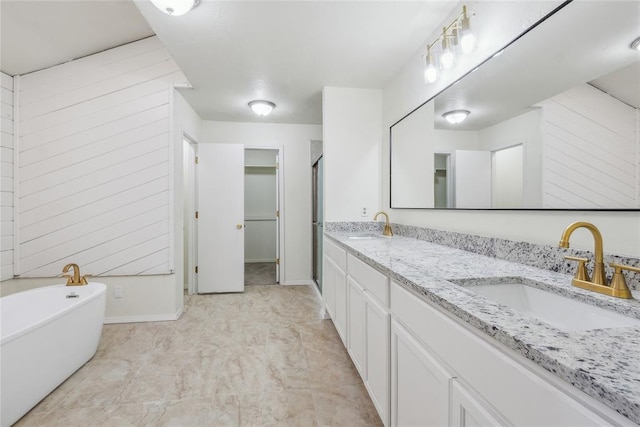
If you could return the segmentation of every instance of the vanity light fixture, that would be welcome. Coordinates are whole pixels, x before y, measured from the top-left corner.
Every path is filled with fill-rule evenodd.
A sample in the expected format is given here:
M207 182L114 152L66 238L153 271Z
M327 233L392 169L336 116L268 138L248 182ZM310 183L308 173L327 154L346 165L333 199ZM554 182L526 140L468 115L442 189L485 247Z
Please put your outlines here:
M635 50L640 51L640 37L639 37L633 41L630 46L631 48Z
M451 124L457 124L463 122L470 113L468 110L453 110L443 114L443 117Z
M155 6L160 10L165 13L172 16L177 16L184 15L199 4L201 0L151 0L154 6Z
M475 49L476 41L476 37L471 29L469 16L466 6L463 4L462 11L454 21L446 27L444 27L442 32L437 39L427 46L427 53L425 56L425 67L424 75L426 83L434 83L438 77L438 68L447 69L452 68L455 62L457 49L463 54L470 54ZM435 55L434 51L437 47L440 42L440 50L439 55Z
M254 100L248 103L248 104L254 113L260 116L265 116L269 115L276 106L273 102L268 101L264 100Z

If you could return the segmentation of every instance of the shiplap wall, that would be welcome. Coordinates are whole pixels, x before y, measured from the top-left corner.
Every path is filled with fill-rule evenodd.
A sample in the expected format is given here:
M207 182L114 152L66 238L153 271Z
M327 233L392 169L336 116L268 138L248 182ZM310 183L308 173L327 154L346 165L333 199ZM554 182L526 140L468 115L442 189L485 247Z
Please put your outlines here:
M638 196L638 171L639 143L636 125L636 110L591 86L582 85L551 98L543 103L543 202L545 208L640 208Z
M14 240L13 206L14 193L13 189L14 165L14 104L13 77L0 72L0 191L0 280L5 280L13 277Z
M173 83L185 83L186 79L156 36L20 77L19 81L18 192L18 262L15 267L20 277L45 277L59 274L63 264L73 261L81 265L84 272L99 275L161 274L170 272L170 173L172 157L169 147L170 115L170 88Z

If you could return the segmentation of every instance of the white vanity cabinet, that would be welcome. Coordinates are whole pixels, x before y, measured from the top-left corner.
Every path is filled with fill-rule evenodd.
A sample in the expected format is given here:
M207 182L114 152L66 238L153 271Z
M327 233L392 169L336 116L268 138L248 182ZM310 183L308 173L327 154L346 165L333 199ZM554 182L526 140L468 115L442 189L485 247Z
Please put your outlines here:
M449 389L453 374L446 369L440 361L403 326L394 319L391 323L391 426L395 427L414 426L449 426Z
M451 408L451 421L450 425L453 427L469 427L492 426L507 426L508 424L496 416L488 410L487 406L478 399L458 381L453 379L451 386L450 404Z
M347 349L352 359L361 376L381 419L385 425L389 425L390 363L390 313L388 308L389 294L389 278L378 271L349 253L347 259L348 315Z
M402 345L411 341L405 336L414 337L413 348L418 348L412 356L396 356L392 361L392 383L395 389L392 401L392 413L399 426L412 425L402 423L403 416L412 417L420 411L425 411L425 401L404 402L401 398L417 387L413 381L402 375L405 361L414 357L414 365L432 366L435 360L447 365L440 368L451 377L447 390L440 389L440 399L447 399L450 412L449 422L444 424L455 427L481 425L546 426L577 426L634 425L629 420L587 395L553 376L528 360L493 342L438 308L426 302L400 285L392 282L390 291L391 311L394 321L403 325L405 334L398 334L403 340ZM433 382L432 375L423 374L425 379ZM421 426L444 425L422 423ZM431 389L433 393L437 393L435 384Z
M323 271L323 285L322 294L326 309L333 321L335 327L344 344L346 345L347 323L347 301L346 274L347 252L326 238L323 243L324 252Z
M446 426L457 427L486 426L634 426L633 422L519 354L488 337L483 333L400 284L390 281L386 275L331 241L325 240L325 250L323 296L328 311L354 363L385 426L412 427Z

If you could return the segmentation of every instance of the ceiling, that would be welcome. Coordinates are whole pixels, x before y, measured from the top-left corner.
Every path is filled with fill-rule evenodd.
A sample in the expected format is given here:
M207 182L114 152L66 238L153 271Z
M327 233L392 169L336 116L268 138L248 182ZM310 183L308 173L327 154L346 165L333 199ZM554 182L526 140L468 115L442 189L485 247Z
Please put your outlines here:
M154 32L130 0L86 1L62 1L0 0L0 70L10 75L21 75L49 67L147 37L152 36Z
M412 57L457 4L453 0L437 1L217 1L204 0L188 14L176 17L164 14L145 0L66 1L1 0L1 70L9 74L23 74L156 34L172 55L192 85L192 89L181 89L182 94L203 119L229 121L260 121L280 123L322 124L322 88L326 86L382 88ZM278 106L268 118L257 118L246 105L252 99L268 99Z

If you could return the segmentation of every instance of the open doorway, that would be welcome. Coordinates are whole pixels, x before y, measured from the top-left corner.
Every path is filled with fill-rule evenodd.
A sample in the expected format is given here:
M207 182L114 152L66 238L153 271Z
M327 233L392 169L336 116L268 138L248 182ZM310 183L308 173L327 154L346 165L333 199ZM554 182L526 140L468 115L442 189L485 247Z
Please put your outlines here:
M280 283L280 208L279 149L262 149L246 148L245 153L245 285L270 285Z

